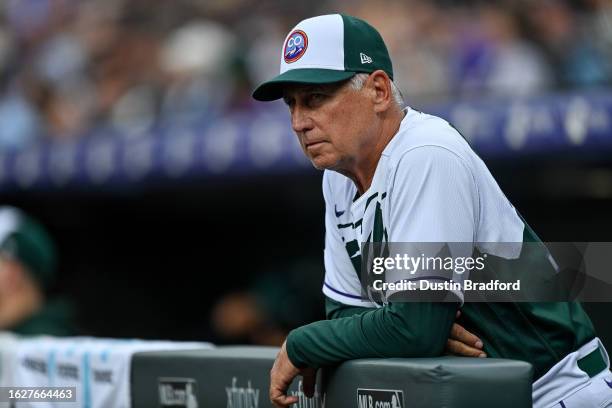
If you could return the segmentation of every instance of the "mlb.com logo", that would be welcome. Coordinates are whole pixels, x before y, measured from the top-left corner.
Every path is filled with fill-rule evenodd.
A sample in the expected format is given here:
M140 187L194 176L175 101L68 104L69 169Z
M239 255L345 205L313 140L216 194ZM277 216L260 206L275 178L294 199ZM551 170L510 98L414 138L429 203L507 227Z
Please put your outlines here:
M403 390L366 389L359 388L357 390L358 408L404 408Z

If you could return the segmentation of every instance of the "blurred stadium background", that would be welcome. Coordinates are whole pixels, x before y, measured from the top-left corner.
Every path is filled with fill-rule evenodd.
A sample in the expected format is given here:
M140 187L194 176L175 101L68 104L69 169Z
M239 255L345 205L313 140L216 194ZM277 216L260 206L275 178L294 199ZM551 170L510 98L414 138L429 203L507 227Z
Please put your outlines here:
M410 106L446 117L473 143L511 200L545 241L611 241L612 217L612 0L428 1L330 1L60 0L4 0L0 4L0 202L22 208L45 224L57 242L61 268L50 295L71 298L76 308L79 333L95 336L269 344L277 344L287 329L324 316L319 289L322 281L323 211L320 176L301 155L282 103L259 104L249 98L254 85L277 72L279 48L287 31L303 17L339 11L366 19L379 29L389 46L399 87ZM597 317L606 315L609 305L586 305Z

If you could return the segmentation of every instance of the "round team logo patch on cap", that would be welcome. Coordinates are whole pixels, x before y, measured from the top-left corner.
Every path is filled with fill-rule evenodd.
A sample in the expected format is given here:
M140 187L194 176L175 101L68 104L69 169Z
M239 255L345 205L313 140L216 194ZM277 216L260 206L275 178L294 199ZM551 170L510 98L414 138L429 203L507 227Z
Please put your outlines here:
M294 30L289 36L287 40L283 49L284 61L287 63L292 63L300 59L304 54L308 46L308 38L305 32L301 30Z

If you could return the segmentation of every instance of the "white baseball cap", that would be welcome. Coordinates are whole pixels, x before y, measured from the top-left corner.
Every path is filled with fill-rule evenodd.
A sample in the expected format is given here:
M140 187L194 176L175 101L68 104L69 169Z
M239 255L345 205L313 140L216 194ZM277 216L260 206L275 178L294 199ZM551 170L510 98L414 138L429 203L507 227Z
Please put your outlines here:
M380 69L386 72L393 80L392 64L385 44L379 32L365 21L355 17L341 14L333 14L309 18L300 22L290 31L285 40L280 57L280 74L274 78L259 85L252 94L253 98L262 101L272 101L283 97L283 86L290 83L307 84L322 84L339 82L350 78L358 73L369 73Z

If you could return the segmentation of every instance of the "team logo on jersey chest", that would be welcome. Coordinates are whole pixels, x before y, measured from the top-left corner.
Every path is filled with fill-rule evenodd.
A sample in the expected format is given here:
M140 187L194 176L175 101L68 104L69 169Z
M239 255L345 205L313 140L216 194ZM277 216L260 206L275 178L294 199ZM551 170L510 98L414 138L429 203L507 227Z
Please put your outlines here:
M284 46L283 51L284 61L287 63L292 63L300 59L304 54L308 46L308 38L305 32L301 30L294 30L289 36Z

